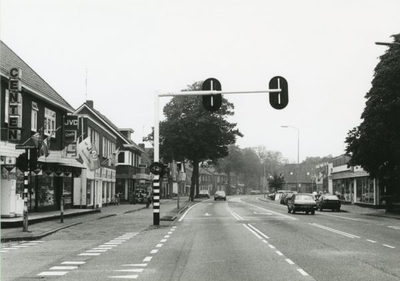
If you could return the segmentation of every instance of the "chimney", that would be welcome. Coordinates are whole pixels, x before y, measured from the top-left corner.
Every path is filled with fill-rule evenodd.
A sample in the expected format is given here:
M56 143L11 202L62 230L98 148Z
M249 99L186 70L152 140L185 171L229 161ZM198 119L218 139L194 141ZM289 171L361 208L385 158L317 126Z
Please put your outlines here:
M145 147L145 144L144 143L140 143L138 144L140 148L141 147L144 151Z
M86 103L89 107L94 108L94 101L92 100L86 100Z

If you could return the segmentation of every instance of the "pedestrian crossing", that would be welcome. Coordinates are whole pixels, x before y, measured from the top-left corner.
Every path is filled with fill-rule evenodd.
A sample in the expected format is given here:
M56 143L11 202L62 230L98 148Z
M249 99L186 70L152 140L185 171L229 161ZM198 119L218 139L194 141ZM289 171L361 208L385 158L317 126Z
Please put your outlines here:
M66 260L60 263L60 265L55 265L50 268L46 271L41 272L36 275L42 277L59 276L63 276L85 264L92 257L101 255L109 250L111 250L127 241L135 236L139 233L135 232L133 233L126 233L116 238L102 244L102 245L95 247L77 255L77 257L72 259Z
M34 241L25 241L17 242L9 244L1 245L1 249L0 252L2 253L6 253L14 251L21 249L27 248L38 245L42 243L44 243L44 241L38 240Z

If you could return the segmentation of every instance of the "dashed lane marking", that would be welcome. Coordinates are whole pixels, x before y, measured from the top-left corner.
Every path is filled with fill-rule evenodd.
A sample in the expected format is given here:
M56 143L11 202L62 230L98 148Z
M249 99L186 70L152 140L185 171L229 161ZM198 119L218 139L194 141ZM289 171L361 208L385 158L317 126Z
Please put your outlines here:
M120 266L127 267L140 267L142 268L138 268L118 269L114 270L115 273L142 273L145 267L148 265L147 262L150 262L154 256L148 256L143 259L143 263L135 264L124 264ZM168 234L170 235L165 235L163 239L161 239L160 243L156 245L156 248L161 248L168 239L172 233L176 230L177 226L174 226L169 230ZM136 279L140 276L135 274L136 275L117 275L109 276L110 279ZM150 254L154 254L153 255L158 253L159 249L154 249L150 251Z
M378 242L373 240L367 239L365 240L372 243L376 243Z
M78 256L89 256L85 259L89 259L92 256L98 256L103 253L121 244L127 240L132 238L139 233L127 233L123 235L104 244L87 251L83 253L78 254ZM61 262L61 265L51 267L48 271L41 272L36 276L62 276L66 274L72 270L77 269L79 265L83 265L86 261L79 260L75 261L72 260ZM45 241L40 241L43 242ZM114 277L109 277L112 278ZM121 277L116 277L119 278Z
M138 277L138 275L124 275L122 276L109 276L109 278L116 279L137 279Z
M69 272L67 271L44 271L46 272L42 272L37 275L39 276L62 276L67 274Z
M51 267L50 270L72 270L78 268L77 266L53 266L55 267Z
M302 269L296 269L304 276L308 276L309 274Z
M293 261L289 259L285 259L290 265L294 265L295 263Z
M81 265L86 263L83 261L65 261L60 264L67 265Z
M146 257L143 261L143 262L147 262L152 261L150 260L154 257L151 256Z
M388 248L395 249L395 247L390 245L385 244L381 244L384 246Z

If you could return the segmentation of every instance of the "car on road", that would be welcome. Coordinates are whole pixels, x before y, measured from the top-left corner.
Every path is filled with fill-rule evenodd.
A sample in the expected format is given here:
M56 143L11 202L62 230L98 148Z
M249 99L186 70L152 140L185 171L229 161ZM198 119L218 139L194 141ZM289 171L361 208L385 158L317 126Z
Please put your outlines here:
M214 198L215 202L217 200L225 200L226 202L226 195L225 191L218 191L214 194Z
M293 194L293 195L288 201L287 205L288 209L288 213L292 213L294 214L298 211L302 211L314 215L317 207L316 203L313 196L310 194L301 193L299 194Z
M339 199L336 195L322 195L317 199L316 204L317 202L317 209L320 209L318 210L323 211L323 209L330 209L333 211L335 211L340 212L341 204L340 200Z
M199 195L199 197L202 197L205 198L203 197L210 198L210 194L208 190L200 190Z

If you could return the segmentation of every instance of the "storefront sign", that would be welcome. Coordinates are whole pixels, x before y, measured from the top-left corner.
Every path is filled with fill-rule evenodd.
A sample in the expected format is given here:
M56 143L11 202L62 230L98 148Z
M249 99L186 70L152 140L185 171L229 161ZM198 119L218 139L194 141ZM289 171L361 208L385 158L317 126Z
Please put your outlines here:
M21 140L22 120L22 99L21 88L22 90L21 82L21 78L22 74L21 70L13 67L10 71L9 88L9 98L8 96L9 104L8 112L9 114L8 120L9 126L9 133L8 137L10 141L16 141Z
M78 116L68 115L66 116L65 117L64 122L65 130L72 131L77 131L79 126L79 123Z

